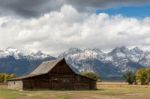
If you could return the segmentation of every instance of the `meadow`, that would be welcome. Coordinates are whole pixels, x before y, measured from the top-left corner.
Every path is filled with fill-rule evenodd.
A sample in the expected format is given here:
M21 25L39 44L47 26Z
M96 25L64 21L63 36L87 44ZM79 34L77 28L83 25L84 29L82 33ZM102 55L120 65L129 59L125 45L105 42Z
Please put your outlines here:
M98 87L98 90L89 90L71 91L66 91L58 90L60 91L52 90L46 90L40 91L42 90L34 91L20 91L7 89L7 85L0 85L0 99L150 99L150 86L146 85L148 86L133 85L129 85L122 83L99 83L97 87Z

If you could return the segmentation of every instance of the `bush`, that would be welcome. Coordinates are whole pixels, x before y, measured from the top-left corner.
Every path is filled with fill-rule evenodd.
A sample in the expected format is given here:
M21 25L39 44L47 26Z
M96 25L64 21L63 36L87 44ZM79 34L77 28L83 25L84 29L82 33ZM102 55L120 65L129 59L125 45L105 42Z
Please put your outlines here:
M3 83L8 82L6 81L12 78L16 77L16 75L15 74L11 74L1 73L0 76L0 83Z
M141 69L136 72L136 79L137 83L142 85L146 85L150 83L150 68L144 68L146 69Z
M134 73L131 71L127 71L123 76L127 83L128 81L128 84L132 84L135 83L135 77L136 79L135 73Z
M96 74L92 72L85 72L81 74L84 76L92 79L93 79L97 81L99 80L100 82L100 76L99 76Z

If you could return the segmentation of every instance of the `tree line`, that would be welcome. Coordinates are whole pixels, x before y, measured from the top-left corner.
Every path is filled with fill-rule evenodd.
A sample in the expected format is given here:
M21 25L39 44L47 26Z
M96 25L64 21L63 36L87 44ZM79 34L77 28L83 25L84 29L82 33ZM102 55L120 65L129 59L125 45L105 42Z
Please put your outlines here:
M7 81L8 80L16 77L16 75L14 74L12 74L0 73L0 83L6 83Z
M128 81L128 84L137 84L146 85L150 84L150 68L143 68L136 71L137 72L127 71L123 76L125 79L127 83Z

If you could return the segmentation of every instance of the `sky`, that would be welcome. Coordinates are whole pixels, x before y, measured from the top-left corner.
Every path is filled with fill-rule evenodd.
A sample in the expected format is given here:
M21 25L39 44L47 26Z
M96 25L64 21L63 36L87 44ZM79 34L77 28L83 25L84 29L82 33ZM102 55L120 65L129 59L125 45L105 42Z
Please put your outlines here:
M150 50L150 0L133 0L0 0L0 49L4 49L8 47L18 48L19 50L38 51L40 50L44 52L55 56L64 51L70 48L82 48L80 49L89 48L98 48L104 50L112 49L113 48L123 46L132 47L137 46L143 49Z

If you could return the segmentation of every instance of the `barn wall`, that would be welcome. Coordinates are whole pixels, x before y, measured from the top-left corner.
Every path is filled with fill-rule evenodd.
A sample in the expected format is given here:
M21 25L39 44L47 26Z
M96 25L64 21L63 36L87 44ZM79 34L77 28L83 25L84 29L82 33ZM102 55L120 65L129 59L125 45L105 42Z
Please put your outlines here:
M31 89L36 90L45 89L49 89L49 84L48 80L44 79L46 80L41 79L39 80L24 80L24 90Z
M33 90L40 89L49 89L50 85L48 75L46 74L44 75L42 75L30 78L26 79L23 80L24 86L24 90L29 89L35 89Z
M50 72L49 74L52 87L51 85L51 89L56 89L54 90L58 89L77 90L81 90L96 89L96 81L90 79L86 77L75 74L73 70L72 72L72 69L63 61L61 62L54 67Z
M61 90L83 90L96 89L96 81L93 80L83 76L77 74L73 71L72 70L65 61L63 61L59 62L53 69L52 68L50 72L46 74L33 77L24 79L23 82L23 89L25 90L32 89L30 90L34 89L32 90L40 89L44 89ZM17 86L16 84L16 88L17 87L22 85L19 85L19 81ZM10 84L13 85L13 82ZM13 87L15 87L14 85Z
M81 89L85 90L88 89L86 90L91 89L96 89L96 81L90 79L79 75L77 75L75 76L74 85L74 89L79 90L83 90Z
M20 81L8 81L8 89L9 89L22 90L23 88L23 83L20 79Z
M87 90L91 89L92 91L92 89L96 89L96 81L90 79L82 76L76 75L52 75L50 81L51 86L50 89L59 90L59 89L74 90Z

